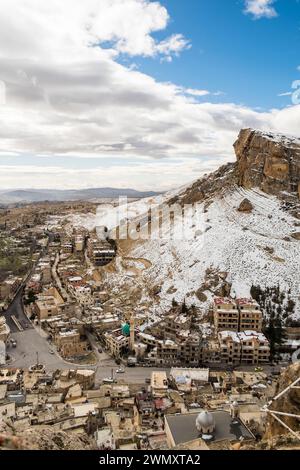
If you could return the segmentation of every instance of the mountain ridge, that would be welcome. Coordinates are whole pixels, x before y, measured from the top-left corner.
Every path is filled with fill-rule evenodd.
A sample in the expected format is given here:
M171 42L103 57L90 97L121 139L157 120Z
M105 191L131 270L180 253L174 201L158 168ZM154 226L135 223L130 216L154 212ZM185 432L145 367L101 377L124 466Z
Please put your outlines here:
M103 188L94 188L65 190L61 189L57 190L41 189L27 189L5 190L0 190L0 204L7 204L32 203L49 201L50 202L63 202L81 200L86 200L106 198L111 199L120 197L137 198L142 198L156 196L162 193L159 192L149 191L140 191L129 188L115 188L105 187Z

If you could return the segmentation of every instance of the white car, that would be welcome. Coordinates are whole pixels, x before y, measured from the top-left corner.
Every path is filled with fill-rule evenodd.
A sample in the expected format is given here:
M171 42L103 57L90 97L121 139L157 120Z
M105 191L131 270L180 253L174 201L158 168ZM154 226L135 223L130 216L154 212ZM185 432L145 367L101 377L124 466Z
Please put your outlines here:
M103 381L104 384L110 384L115 383L115 379L111 378L113 377L107 377L109 378L104 378Z
M116 373L121 374L125 373L125 370L121 368L120 368L116 370Z

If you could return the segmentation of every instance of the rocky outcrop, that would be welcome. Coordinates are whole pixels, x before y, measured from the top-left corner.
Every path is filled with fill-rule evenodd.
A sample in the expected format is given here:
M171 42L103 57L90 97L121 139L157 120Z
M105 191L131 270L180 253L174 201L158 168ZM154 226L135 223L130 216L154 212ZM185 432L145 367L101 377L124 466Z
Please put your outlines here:
M291 390L279 399L273 402L270 408L275 411L293 414L300 415L300 390L297 388ZM279 379L277 394L284 390L291 384L300 377L300 364L299 362L284 370ZM267 440L273 439L279 436L289 434L288 430L272 417L269 415L264 439ZM300 420L295 418L285 416L280 418L291 428L297 433L300 429Z
M254 208L251 202L250 202L247 198L243 200L238 208L238 211L241 212L249 213L253 211Z
M13 426L9 426L2 422L0 425L0 451L3 450L96 450L97 448L95 441L85 433L79 434L75 434L53 429L51 426L34 426L27 429L22 432L15 432Z
M257 187L269 194L279 195L283 192L297 193L300 199L300 140L286 137L282 135L262 132L250 129L242 129L234 146L237 158L237 173L239 185L248 189Z
M229 163L222 166L216 171L208 175L205 175L183 191L181 191L175 196L170 198L168 202L170 206L177 203L182 205L189 204L201 203L206 201L207 202L219 196L227 188L231 188L238 183L236 175L236 163Z
M296 232L292 234L292 237L297 240L300 240L300 232Z

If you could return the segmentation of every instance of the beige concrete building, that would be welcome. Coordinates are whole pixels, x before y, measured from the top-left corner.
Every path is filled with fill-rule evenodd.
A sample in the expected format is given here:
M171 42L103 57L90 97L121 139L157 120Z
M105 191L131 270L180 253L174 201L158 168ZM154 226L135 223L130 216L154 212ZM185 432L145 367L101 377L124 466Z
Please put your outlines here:
M178 313L175 312L170 314L166 317L165 318L164 333L165 339L169 339L174 340L179 336L185 331L189 331L191 326L191 318L186 315Z
M76 252L79 253L83 251L84 250L85 240L83 235L81 234L76 234L74 240L74 247Z
M233 299L225 298L215 298L213 307L214 315L214 324L217 331L228 330L234 331L238 331L239 327L239 312L236 304Z
M156 353L156 364L158 365L171 366L179 363L178 357L179 345L175 342L171 340L164 340L166 341L159 340L158 342L157 340Z
M122 351L128 349L130 340L129 336L124 336L121 329L117 329L110 332L108 332L104 333L104 336L105 344L111 355L115 357L116 358L120 358L122 354Z
M261 332L262 330L262 326L263 316L259 306L257 302L252 299L238 299L236 301L239 311L239 331L250 330Z
M106 265L111 262L114 258L116 254L115 250L112 247L108 241L104 240L99 240L97 237L88 239L87 248L88 255L95 266L102 266Z
M248 331L239 332L225 331L219 332L218 336L221 353L221 362L229 364L238 364L242 363L255 365L258 364L268 363L270 356L270 347L267 338L262 333L246 330Z
M158 397L165 397L167 393L168 389L168 383L167 376L166 372L162 371L157 371L159 372L152 372L151 379L151 389L153 397L157 398Z
M87 342L81 340L79 331L74 329L72 330L68 330L66 331L62 330L56 334L55 338L55 342L58 350L62 356L66 358L69 357L87 354L88 352L88 346Z
M213 307L214 319L214 325L217 331L238 331L251 330L261 332L263 316L259 306L253 299L239 299L235 300L226 298L215 298Z
M5 344L9 338L10 334L10 329L6 323L6 320L4 316L0 316L0 341L3 341Z
M38 295L38 299L35 303L33 308L36 315L39 321L43 320L57 316L60 312L60 307L64 304L64 300L60 295L57 289L52 287L46 291L42 294Z
M4 300L7 299L12 299L16 293L22 281L22 278L17 277L13 276L9 276L7 279L0 284L0 298Z

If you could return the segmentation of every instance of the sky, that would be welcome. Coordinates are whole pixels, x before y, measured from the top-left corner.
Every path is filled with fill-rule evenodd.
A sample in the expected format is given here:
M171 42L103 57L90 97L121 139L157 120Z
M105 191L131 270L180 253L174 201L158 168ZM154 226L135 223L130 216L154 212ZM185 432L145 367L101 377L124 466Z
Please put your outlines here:
M52 0L48 3L37 0L0 0L0 189L17 188L49 188L128 187L143 190L165 190L188 183L234 159L233 145L241 128L250 127L300 136L300 0L158 0Z

